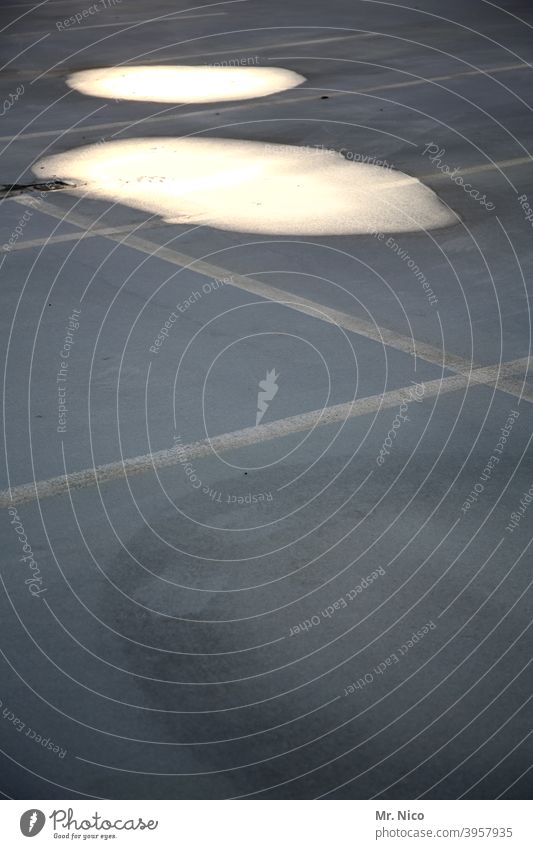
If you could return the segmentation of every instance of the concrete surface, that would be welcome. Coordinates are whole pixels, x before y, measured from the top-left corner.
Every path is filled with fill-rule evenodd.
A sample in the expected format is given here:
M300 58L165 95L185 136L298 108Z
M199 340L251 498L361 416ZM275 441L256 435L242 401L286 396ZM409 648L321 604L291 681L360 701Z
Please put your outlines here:
M524 798L531 790L530 539L532 384L526 369L532 340L528 295L533 261L531 140L531 8L527 2L427 2L416 8L390 2L235 2L192 8L183 2L123 0L66 27L63 21L84 9L82 0L52 0L37 7L12 1L4 6L2 97L25 88L1 118L1 183L32 182L32 165L43 156L83 144L142 136L207 136L326 147L380 160L422 180L461 218L456 226L430 232L377 236L271 237L164 223L137 210L60 192L6 198L0 205L1 243L13 246L1 253L1 318L5 364L5 447L2 491L1 792L7 798ZM64 78L75 70L117 64L203 64L240 58L294 70L308 79L300 88L244 102L190 105L102 101L67 89ZM259 383L272 368L279 374L277 391L253 440ZM488 209L449 176L444 166L458 171L494 208ZM347 419L328 421L328 408L356 401ZM209 447L189 460L175 447L199 442ZM76 316L67 365L61 354L71 315ZM293 418L317 410L325 416L299 428ZM151 454L175 448L173 463L152 463ZM153 354L154 341L176 309L178 316ZM437 301L430 304L413 262L429 282ZM59 424L58 385L65 389L67 412ZM90 470L101 464L115 464L106 481ZM124 475L121 462L141 457L134 474ZM56 495L48 480L68 473Z

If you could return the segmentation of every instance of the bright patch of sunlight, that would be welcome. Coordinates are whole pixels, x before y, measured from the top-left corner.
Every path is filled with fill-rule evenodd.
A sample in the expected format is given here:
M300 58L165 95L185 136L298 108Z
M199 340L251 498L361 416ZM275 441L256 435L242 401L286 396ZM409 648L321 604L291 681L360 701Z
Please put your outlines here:
M73 73L67 79L67 84L72 88L86 95L127 100L160 102L165 103L204 103L231 100L241 100L266 96L295 87L305 81L305 77L287 69L271 67L222 67L200 66L141 66L92 69Z
M434 192L416 179L387 168L351 162L335 151L258 142L209 138L141 138L86 146L45 158L33 168L41 178L66 180L75 183L74 193L121 203L160 216L170 223L205 225L221 229L260 234L323 235L418 231L457 223L457 218L438 198Z

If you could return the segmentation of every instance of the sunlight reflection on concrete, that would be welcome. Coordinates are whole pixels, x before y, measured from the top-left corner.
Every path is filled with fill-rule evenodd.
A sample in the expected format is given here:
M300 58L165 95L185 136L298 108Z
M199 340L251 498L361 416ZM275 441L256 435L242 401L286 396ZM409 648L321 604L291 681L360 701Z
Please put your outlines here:
M321 235L408 232L441 227L457 223L457 218L438 198L434 192L414 178L388 168L347 161L342 155L334 151L258 142L209 138L141 138L80 147L42 160L33 167L40 178L67 180L76 184L75 193L117 202L161 216L166 222L205 225L221 229L260 234Z
M67 85L85 95L108 98L169 103L204 103L231 100L241 100L265 96L292 88L305 82L305 78L293 71L274 67L223 67L199 66L127 66L87 70L74 73L67 78Z

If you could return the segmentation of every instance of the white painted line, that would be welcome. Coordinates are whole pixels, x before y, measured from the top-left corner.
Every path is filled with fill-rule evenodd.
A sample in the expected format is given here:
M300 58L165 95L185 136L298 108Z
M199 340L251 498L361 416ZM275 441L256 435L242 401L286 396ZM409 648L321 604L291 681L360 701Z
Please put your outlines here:
M83 232L76 230L75 232L30 240L18 242L11 246L5 246L0 245L0 253L10 253L14 251L29 249L72 241L81 241L88 237L101 236L124 233L132 230L132 224L120 226L90 229Z
M132 26L139 26L152 23L158 23L177 20L179 22L186 20L226 15L226 12L215 12L206 14L194 15L180 15L179 11L175 16L165 17L163 22L161 18L145 19L140 19L136 21L117 21L110 23L104 23L89 25L85 24L80 28L84 30L99 28L120 28ZM38 32L26 32L16 33L17 37L28 37L36 35L41 35L42 31ZM76 27L64 27L57 32L65 32L76 31Z
M348 419L377 412L380 410L398 406L405 400L409 402L413 398L409 393L412 385L384 393L278 420L268 424L247 428L173 448L135 457L32 483L23 484L0 492L0 507L26 503L34 500L63 494L69 490L86 488L98 484L102 484L124 477L176 465L185 457L189 460L206 457L212 454L241 449L255 444L284 437L319 426L324 426L342 422ZM494 384L501 375L512 374L525 368L533 358L522 358L508 363L476 369L469 377L460 375L424 382L424 399L466 388L470 384Z
M516 158L504 160L492 163L486 163L474 166L468 168L460 169L460 176L464 174L469 175L489 171L511 167L517 167L525 165L533 165L533 158L529 156L524 156ZM416 175L418 179L427 182L438 179L450 179L450 174L436 170L434 172L420 176Z
M412 80L407 80L395 83L383 84L361 89L359 91L363 93L422 85L434 82L444 81L472 76L507 72L517 70L523 70L532 68L529 64L523 63L515 63L510 65L457 72L456 73Z
M44 3L36 4L35 2L7 3L2 6L2 8L22 8L27 7L34 11L42 5L46 5L48 7L55 5L65 5L72 4L72 0L44 0Z
M353 91L330 91L329 98L344 97L387 90L391 88L400 88L474 75L503 72L512 70L529 69L530 65L520 64L497 67L475 71L465 71L450 75L432 77L389 84L383 84ZM27 133L20 133L17 137L17 141L34 138L43 138L63 135L68 136L74 133L89 132L112 129L129 128L133 121L119 121L99 124L78 125L77 127ZM254 108L263 105L269 106L273 103L280 105L300 104L307 101L316 100L319 95L317 91L311 91L303 86L297 94L289 97L282 94L258 104ZM249 102L218 105L216 112L221 113L249 108ZM166 114L147 118L132 123L150 124L171 120L173 116ZM191 111L180 111L180 117L187 118L206 114L206 109ZM524 157L506 161L520 166ZM0 141L12 141L13 134L0 137ZM294 42L293 44L281 45L289 47L313 42ZM323 41L344 40L349 37L330 38ZM280 61L285 57L267 57L275 61ZM242 50L235 50L231 53L247 51L252 52L249 47ZM187 62L190 57L180 57L180 62ZM370 33L352 37L372 37ZM28 72L27 78L32 78L36 72ZM24 74L18 74L16 79L26 78ZM157 61L171 62L168 57ZM180 109L185 104L176 104L176 109ZM65 75L67 71L61 70L61 76ZM225 51L220 55L226 55L230 51ZM219 55L211 52L208 56ZM148 60L144 64L151 64ZM264 49L258 46L257 50ZM465 173L470 173L465 169Z
M176 115L167 114L163 116L156 116L134 121L120 121L89 125L81 124L71 129L63 129L33 132L34 133L20 133L17 137L17 142L25 139L42 138L64 135L68 136L82 132L89 132L130 127L137 124L156 123L175 119ZM13 134L4 136L0 136L0 142L13 140ZM182 106L176 103L173 108L177 110ZM171 109L166 109L165 112L169 113Z
M334 324L363 337L421 359L427 362L469 377L478 366L464 358L367 321L308 299L277 288L248 276L237 274L218 266L179 252L133 234L123 236L108 234L102 237L125 245L143 253L203 276L210 280L227 278L227 284L325 322ZM84 230L91 228L91 221L77 213L67 213L47 201L39 203L40 211L53 217L70 223ZM508 394L533 402L533 391L518 382L505 379L498 383L498 388ZM17 197L13 200L24 205L27 201L22 197Z

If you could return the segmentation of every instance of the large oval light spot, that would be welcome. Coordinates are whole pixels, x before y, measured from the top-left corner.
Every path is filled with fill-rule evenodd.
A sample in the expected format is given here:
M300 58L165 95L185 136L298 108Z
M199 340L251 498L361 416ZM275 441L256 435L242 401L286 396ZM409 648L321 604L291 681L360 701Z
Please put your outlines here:
M122 203L163 217L167 222L205 225L222 229L260 234L323 235L414 231L446 226L457 222L457 218L432 191L416 179L390 169L347 161L338 152L267 143L211 138L203 139L143 138L86 146L44 159L33 168L41 178L67 180L76 184L75 193Z
M241 100L270 95L300 85L306 78L290 70L273 67L226 67L196 66L126 66L113 68L100 68L73 73L67 79L67 85L85 95L126 100L172 103L203 103L230 100Z

